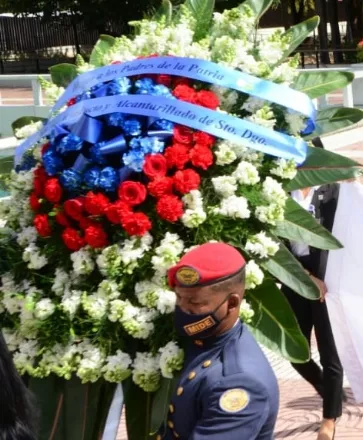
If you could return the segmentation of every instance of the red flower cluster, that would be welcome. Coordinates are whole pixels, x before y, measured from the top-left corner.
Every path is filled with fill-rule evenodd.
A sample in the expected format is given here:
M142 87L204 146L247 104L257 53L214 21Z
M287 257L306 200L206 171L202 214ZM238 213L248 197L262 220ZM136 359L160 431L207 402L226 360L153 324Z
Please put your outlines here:
M214 110L220 105L218 97L211 91L205 90L197 91L192 87L186 84L180 84L174 89L173 94L177 99L190 103L198 105Z

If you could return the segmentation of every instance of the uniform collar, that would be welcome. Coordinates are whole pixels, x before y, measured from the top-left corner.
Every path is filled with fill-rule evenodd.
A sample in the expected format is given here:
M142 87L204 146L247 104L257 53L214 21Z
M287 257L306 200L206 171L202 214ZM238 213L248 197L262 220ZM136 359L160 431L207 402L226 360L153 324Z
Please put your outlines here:
M239 319L231 329L224 333L218 336L212 337L207 338L202 340L194 340L188 344L188 348L196 347L198 349L202 352L204 350L208 350L220 347L226 344L229 340L233 338L237 335L240 335L242 328L242 323Z

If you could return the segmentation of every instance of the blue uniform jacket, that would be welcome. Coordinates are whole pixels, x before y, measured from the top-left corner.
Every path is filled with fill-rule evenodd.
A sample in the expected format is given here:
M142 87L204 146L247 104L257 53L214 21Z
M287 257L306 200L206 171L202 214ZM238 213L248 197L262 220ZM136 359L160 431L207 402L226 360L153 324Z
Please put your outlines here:
M277 381L272 369L262 351L244 324L238 322L234 328L221 336L191 343L186 352L186 362L179 382L170 403L167 425L160 431L157 440L265 440L272 440L279 404L279 391Z

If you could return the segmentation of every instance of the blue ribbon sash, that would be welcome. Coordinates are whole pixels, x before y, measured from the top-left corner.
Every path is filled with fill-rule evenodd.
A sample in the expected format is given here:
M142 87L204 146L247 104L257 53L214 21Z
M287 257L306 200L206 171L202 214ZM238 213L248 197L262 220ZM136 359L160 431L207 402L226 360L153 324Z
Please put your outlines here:
M92 119L102 115L113 113L123 113L158 118L167 120L202 131L223 139L240 144L267 154L287 159L294 159L299 165L306 159L307 144L301 139L294 138L285 134L257 125L246 120L208 109L192 104L168 98L145 95L132 95L103 97L79 102L51 120L37 133L29 138L17 148L15 156L15 163L18 164L23 154L30 146L49 134L56 126L68 127L69 132L75 129L80 136L83 132L77 128L79 122L82 127L87 127L84 133L92 132L92 137L97 138L97 133L101 128L99 121ZM94 131L89 124L92 120L96 122L97 127Z

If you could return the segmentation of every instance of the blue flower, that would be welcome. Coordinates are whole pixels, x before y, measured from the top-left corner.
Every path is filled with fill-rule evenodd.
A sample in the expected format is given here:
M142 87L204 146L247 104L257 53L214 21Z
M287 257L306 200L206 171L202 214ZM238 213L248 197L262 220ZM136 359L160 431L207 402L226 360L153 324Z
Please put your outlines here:
M83 177L83 181L87 188L87 189L91 189L91 190L96 188L99 186L99 182L101 170L99 167L93 167L86 171Z
M60 156L57 155L55 151L51 147L43 156L43 164L46 171L48 175L53 176L57 174L64 169L64 165L63 161Z
M17 172L24 171L28 171L33 168L36 164L37 163L35 159L31 153L25 153L20 164L15 167L15 171Z
M107 91L107 95L111 96L114 95L126 95L129 93L131 86L131 82L129 78L125 77L121 78L118 78L112 81L108 84Z
M144 78L139 80L135 83L136 94L144 94L148 95L153 93L152 92L154 88L154 83L152 79L148 78Z
M90 157L94 163L101 165L107 164L106 163L106 161L100 151L101 147L106 143L102 142L92 146L89 151L90 155Z
M163 152L164 148L164 142L160 141L158 137L146 137L140 139L140 145L145 154L149 154L154 153L152 154Z
M82 180L80 175L78 172L71 169L67 169L69 170L64 170L59 179L60 183L61 184L63 188L72 193L77 192L80 188Z
M79 95L75 98L76 102L77 103L81 101L87 100L92 98L92 94L91 91L86 91Z
M158 119L153 123L152 127L159 128L163 130L169 131L173 131L174 125L174 123L170 121L163 119Z
M111 192L116 191L117 188L119 183L119 177L115 169L111 167L106 167L100 172L99 181L99 187L105 191L106 192Z
M140 172L142 171L144 163L144 156L145 156L144 152L140 149L136 148L123 155L123 164L135 171Z
M106 84L100 83L102 84L98 84L92 87L90 90L92 94L92 98L98 98L106 96L107 94L108 85Z
M70 134L62 138L56 148L58 153L62 154L62 155L67 153L81 150L83 143L82 139L75 135L71 133Z
M138 119L134 118L130 118L123 123L122 127L126 136L138 136L141 134L142 130L142 125L140 121Z
M107 125L117 127L122 127L125 120L125 116L121 113L112 113L104 116Z
M158 96L175 99L168 87L167 87L163 85L155 85L152 89L150 94L154 96Z

